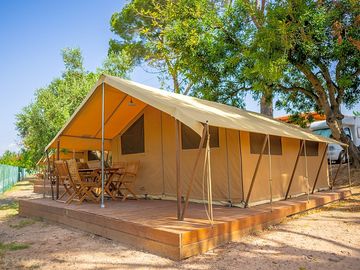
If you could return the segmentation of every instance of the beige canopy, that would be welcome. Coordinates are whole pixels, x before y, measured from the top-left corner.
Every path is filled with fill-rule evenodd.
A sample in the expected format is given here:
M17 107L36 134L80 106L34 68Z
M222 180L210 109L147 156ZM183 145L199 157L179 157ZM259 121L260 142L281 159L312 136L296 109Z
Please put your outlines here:
M101 115L102 87L104 87L105 110L104 115L105 123L104 127L105 133L104 150L111 150L111 140L126 128L137 115L147 106L151 106L172 116L188 126L201 136L204 122L214 126L231 129L312 141L331 143L340 143L334 140L313 134L308 131L276 120L257 113L218 103L173 93L109 75L102 75L96 84L72 116L46 148L56 148L59 140L60 147L72 150L81 150L85 149L94 150L101 149ZM133 102L137 106L130 106Z

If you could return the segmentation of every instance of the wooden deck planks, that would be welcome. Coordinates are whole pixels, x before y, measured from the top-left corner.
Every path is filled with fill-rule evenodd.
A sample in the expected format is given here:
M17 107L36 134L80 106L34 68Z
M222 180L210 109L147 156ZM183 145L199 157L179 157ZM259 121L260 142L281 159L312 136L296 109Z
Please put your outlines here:
M349 190L341 190L337 191L314 193L307 202L307 197L303 196L286 201L273 202L272 212L269 204L261 205L245 209L214 206L215 223L211 226L205 216L203 204L189 203L188 216L184 221L177 221L176 216L176 202L172 201L150 200L127 201L123 202L112 201L106 202L106 208L102 209L96 204L91 203L75 204L68 205L47 199L20 200L20 214L24 216L37 216L74 227L112 239L120 241L135 247L147 250L156 254L178 260L202 253L224 243L238 239L250 231L262 228L271 224L277 223L287 216L313 208L350 195Z

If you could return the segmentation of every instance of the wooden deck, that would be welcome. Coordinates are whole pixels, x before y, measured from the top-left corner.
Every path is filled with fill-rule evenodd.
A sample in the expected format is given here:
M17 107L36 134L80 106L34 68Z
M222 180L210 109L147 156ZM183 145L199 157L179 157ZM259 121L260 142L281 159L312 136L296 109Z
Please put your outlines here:
M208 221L202 204L190 203L186 219L182 221L176 221L176 203L172 201L148 200L117 202L108 201L104 209L93 203L74 204L68 205L47 199L20 200L20 215L42 217L46 219L64 224L111 239L120 241L134 247L176 260L180 260L192 256L203 253L222 244L239 238L250 231L263 228L271 224L277 223L287 216L313 208L317 207L350 195L349 189L329 192L320 192L310 196L309 203L307 197L303 196L285 201L274 202L272 212L269 204L257 206L245 209L214 206L215 225L211 226Z

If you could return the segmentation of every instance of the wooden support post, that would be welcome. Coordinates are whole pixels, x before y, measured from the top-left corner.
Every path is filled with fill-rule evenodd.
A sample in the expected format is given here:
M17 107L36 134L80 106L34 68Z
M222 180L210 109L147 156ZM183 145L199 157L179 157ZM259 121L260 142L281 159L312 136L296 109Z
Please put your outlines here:
M203 147L206 135L207 127L205 126L203 130L203 132L198 149L198 151L194 165L191 175L185 201L181 215L181 220L183 220L185 216L186 211L188 206L190 196L192 189L194 178L195 180L196 169L199 162Z
M53 187L55 183L56 186L56 182L55 167L55 161L56 157L55 156L55 151L52 156L52 161L51 176L51 180L52 186ZM56 193L55 195L56 190L55 189L55 193L52 187L52 197L53 201L56 197Z
M267 143L267 136L265 136L264 139L263 146L262 144L261 152L256 165L254 173L252 179L251 183L247 196L245 203L245 207L248 207L248 205L251 194L253 187L257 174L262 157Z
M45 151L47 163L47 168L46 172L44 176L43 191L43 196L45 199L46 191L46 185L45 181L48 180L51 186L50 171L51 164L50 166L50 161L48 153L48 150ZM52 186L51 187L52 189Z
M176 142L176 170L177 198L177 216L178 220L181 220L181 209L182 201L181 203L182 197L182 190L181 181L180 176L181 178L180 169L181 169L180 156L181 152L180 151L181 144L180 129L180 123L176 118L175 120L175 124Z
M228 144L228 138L227 129L225 129L225 138L226 156L226 160L227 178L228 196L228 206L231 207L232 207L232 201L231 190L232 190L231 186L231 182L229 170L229 161Z
M273 204L272 187L272 164L271 147L270 136L269 134L267 135L268 149L269 167L269 184L270 200L270 204L271 212L273 211L272 202Z
M164 143L163 134L163 114L161 110L160 113L160 129L161 151L161 158L162 176L162 196L165 196L166 193L165 188L165 170L164 163L165 165L164 158L164 148L163 141Z
M241 196L243 201L245 197L244 192L244 184L243 169L242 158L242 154L241 137L241 133L242 132L238 131L239 141L239 149L240 165L239 163L240 169L240 183L242 191Z
M302 139L301 144L301 145L295 162L293 170L291 176L289 184L287 190L285 197L285 201L287 199L289 194L292 183L296 170L299 159L302 151L304 147L304 142Z
M52 177L53 179L51 164L50 158L48 154L48 150L46 153L47 154L48 166L48 174L47 172L49 183L50 183L51 191L51 195L53 201L54 199L54 195L53 182Z
M345 152L341 152L340 157L340 162L338 166L338 168L332 181L331 187L331 191L332 190L334 186L336 181L341 167L343 163L344 153Z
M321 162L318 169L315 180L313 186L312 191L311 193L313 194L316 187L316 186L319 176L324 160L325 157L327 152L328 147L327 143L326 145L321 159Z
M347 162L348 174L348 178L349 186L350 194L352 194L351 185L352 185L351 182L351 174L350 165L349 150L348 152L349 146L346 148L347 152L346 150L347 156Z
M56 173L56 199L59 199L59 177ZM57 160L60 160L60 140L57 141L56 157ZM54 168L55 170L55 167Z

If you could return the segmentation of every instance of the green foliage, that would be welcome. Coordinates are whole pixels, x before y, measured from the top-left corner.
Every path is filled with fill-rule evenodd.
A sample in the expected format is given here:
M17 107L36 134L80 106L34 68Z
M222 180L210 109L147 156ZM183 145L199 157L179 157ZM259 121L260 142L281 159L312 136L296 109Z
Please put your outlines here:
M22 139L23 155L26 156L26 168L34 168L37 162L43 154L45 148L73 113L100 76L100 72L118 76L124 77L129 69L128 62L126 57L110 55L104 62L103 66L96 72L87 72L83 66L83 58L79 48L73 49L69 48L62 49L62 56L64 63L65 69L60 77L56 78L45 87L38 89L35 93L34 101L23 109L16 117L16 126L19 134Z
M16 152L12 152L8 150L4 152L2 156L0 156L0 164L2 164L14 166L19 166L20 164L20 157Z
M254 69L256 73L266 74L266 82L281 92L277 106L286 108L289 112L309 110L321 110L325 112L333 110L332 114L340 114L340 103L350 108L360 100L359 76L360 60L360 52L350 40L360 38L359 18L359 7L354 0L335 1L293 0L291 1L278 1L268 6L266 24L260 29L255 37L252 49L259 59L255 62Z
M85 71L82 65L83 61L81 54L80 49L67 49L62 50L62 55L65 66L65 70L60 78L56 78L47 86L36 91L34 102L25 107L17 116L16 126L22 141L24 149L28 152L31 157L31 166L33 167L43 154L45 146L49 143L80 103L96 81L99 76L94 73Z
M30 169L31 167L31 161L29 153L23 149L18 152L13 152L8 150L4 152L2 156L0 156L0 164L15 166L23 168Z
M289 116L289 123L299 126L303 128L308 128L311 123L314 122L314 119L311 113L307 113L299 114L301 113L296 113Z
M157 75L164 85L170 78L173 84L170 88L173 92L188 94L191 90L194 83L192 75L188 67L188 54L193 52L178 47L177 44L182 43L185 47L190 48L198 47L199 38L195 35L187 38L187 32L194 33L198 27L203 27L202 23L204 19L213 14L214 7L210 1L200 0L181 0L177 1L167 0L160 1L150 0L133 0L120 11L113 14L111 20L111 29L119 38L110 40L110 53L117 53L129 55L133 66L145 63L156 71Z

